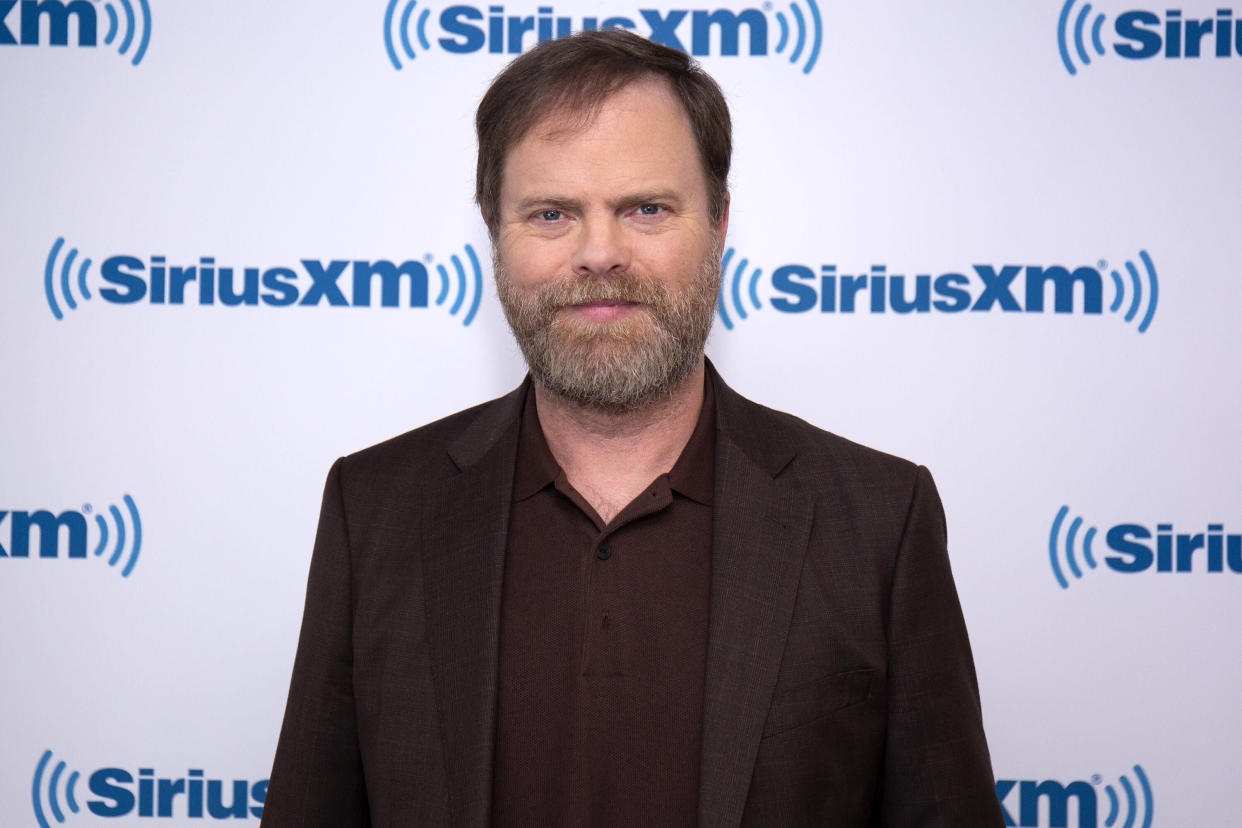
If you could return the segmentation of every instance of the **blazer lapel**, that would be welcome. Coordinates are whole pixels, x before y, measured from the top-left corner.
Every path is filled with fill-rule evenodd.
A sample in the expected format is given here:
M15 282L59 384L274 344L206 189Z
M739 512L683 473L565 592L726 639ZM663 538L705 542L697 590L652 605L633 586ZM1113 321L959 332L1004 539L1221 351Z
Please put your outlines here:
M500 599L520 414L527 384L483 409L475 421L448 446L448 454L459 471L455 476L429 484L425 496L422 547L427 637L438 711L452 825L459 826L485 826L489 823L495 730Z
M812 521L811 498L780 481L780 474L794 458L794 449L780 442L779 422L726 387L709 364L709 374L716 385L718 426L716 451L711 603L705 688L699 803L700 826L735 826L740 823L766 717L778 673L791 618Z

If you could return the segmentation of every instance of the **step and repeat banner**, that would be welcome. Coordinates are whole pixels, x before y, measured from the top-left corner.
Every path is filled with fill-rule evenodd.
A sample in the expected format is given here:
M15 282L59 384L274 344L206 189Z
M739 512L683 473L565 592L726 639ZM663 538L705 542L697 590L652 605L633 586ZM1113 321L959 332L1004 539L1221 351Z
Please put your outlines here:
M130 0L0 1L0 336L6 392L0 398L0 644L6 701L0 713L0 824L139 825L258 820L285 701L323 477L335 458L511 389L524 373L494 297L487 237L473 202L473 109L492 76L534 42L589 27L622 26L697 56L727 91L737 127L732 217L711 357L738 391L843 435L930 466L946 502L953 564L973 642L995 770L1007 826L1135 828L1236 825L1242 736L1242 435L1242 272L1242 6L1067 0L860 3L843 0L650 0L460 3L449 0L370 0L352 3Z

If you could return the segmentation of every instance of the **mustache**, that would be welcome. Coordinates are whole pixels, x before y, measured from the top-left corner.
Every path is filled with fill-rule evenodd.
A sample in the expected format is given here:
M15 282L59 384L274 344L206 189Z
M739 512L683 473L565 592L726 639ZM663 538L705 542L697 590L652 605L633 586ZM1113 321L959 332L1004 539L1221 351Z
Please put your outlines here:
M669 292L666 286L659 281L626 272L599 276L571 276L541 285L536 289L535 299L542 309L555 309L596 302L622 302L649 305L668 300Z

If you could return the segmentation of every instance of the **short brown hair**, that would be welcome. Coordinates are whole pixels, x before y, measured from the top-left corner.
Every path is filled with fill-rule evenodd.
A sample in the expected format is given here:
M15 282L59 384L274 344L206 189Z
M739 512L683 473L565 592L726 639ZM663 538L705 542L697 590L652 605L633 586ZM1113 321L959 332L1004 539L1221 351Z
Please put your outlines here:
M718 84L688 55L624 30L585 31L566 38L546 41L512 61L494 80L475 113L478 148L475 196L493 237L497 226L503 169L508 152L543 118L557 109L578 115L588 124L606 98L634 81L654 76L665 78L690 120L707 183L710 217L716 224L723 218L727 201L727 180L731 157L731 121L727 105Z

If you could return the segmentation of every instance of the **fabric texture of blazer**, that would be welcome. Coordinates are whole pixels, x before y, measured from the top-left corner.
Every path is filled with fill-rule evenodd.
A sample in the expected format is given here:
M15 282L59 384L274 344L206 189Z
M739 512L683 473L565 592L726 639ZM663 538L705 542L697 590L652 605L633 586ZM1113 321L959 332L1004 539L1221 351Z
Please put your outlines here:
M947 555L943 512L927 469L844 440L793 417L752 403L729 389L709 365L717 409L710 617L702 737L698 824L702 826L830 826L837 828L996 828L1003 824L983 731L975 671ZM520 417L528 382L514 392L336 461L327 478L291 688L262 819L265 826L486 826L492 799L501 587Z

